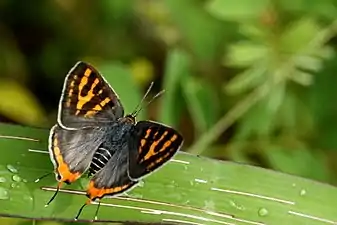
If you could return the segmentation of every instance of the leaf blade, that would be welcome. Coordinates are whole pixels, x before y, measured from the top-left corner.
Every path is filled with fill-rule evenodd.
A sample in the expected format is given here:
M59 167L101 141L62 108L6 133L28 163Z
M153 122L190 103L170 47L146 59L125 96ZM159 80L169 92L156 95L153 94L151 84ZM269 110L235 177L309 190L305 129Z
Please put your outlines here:
M297 177L246 165L220 161L203 158L184 153L180 153L166 166L144 180L144 184L129 192L129 198L104 199L99 214L99 219L103 220L124 222L129 221L146 222L160 222L185 221L197 223L227 223L246 224L241 221L281 224L301 224L305 223L316 224L322 224L317 220L313 220L313 216L331 221L336 221L336 210L334 206L337 202L337 188L328 185ZM51 172L52 166L47 153L28 152L28 148L39 150L46 150L48 130L1 124L0 129L0 151L11 149L11 153L0 158L1 172L0 176L6 176L9 180L13 175L17 174L28 182L22 182L19 188L8 188L12 199L0 199L0 215L9 216L21 216L29 218L44 218L72 220L78 209L85 200L84 196L76 194L60 194L48 208L44 208L44 204L54 192L41 190L41 186L54 187L55 181L52 176L38 183L32 181L44 172ZM83 213L82 218L86 221L92 220L96 207L90 205ZM28 204L22 204L22 199L26 193L33 198ZM13 173L3 168L9 164L14 165L18 172ZM13 136L37 139L40 141L23 140L7 138ZM72 190L82 191L79 185L73 185L66 188ZM261 213L261 208L267 209L267 215ZM3 182L0 187L4 188L9 183ZM311 219L300 215L311 215ZM20 164L16 164L19 160Z

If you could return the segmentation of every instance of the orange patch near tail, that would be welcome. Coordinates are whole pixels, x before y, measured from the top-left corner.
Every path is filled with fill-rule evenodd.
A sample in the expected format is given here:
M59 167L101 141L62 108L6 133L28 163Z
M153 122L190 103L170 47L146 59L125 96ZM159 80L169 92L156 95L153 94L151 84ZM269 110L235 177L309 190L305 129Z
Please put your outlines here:
M96 188L94 182L92 181L90 181L89 186L87 192L87 196L88 196L90 200L92 200L96 198L101 198L106 195L111 195L115 193L117 193L116 194L121 192L131 186L129 185L131 184L127 184L119 187L111 188Z
M63 182L67 182L71 183L78 179L79 178L81 174L79 172L73 173L70 171L69 167L64 161L59 147L58 146L58 141L56 135L55 136L53 142L53 150L55 158L56 161L58 166L57 169L58 174L62 175L61 176L61 180L58 181Z

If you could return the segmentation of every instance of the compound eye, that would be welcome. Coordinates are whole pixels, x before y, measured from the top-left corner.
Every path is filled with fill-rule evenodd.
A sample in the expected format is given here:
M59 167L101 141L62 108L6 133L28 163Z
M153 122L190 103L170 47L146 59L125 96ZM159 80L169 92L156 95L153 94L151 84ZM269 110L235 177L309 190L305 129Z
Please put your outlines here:
M62 178L63 177L59 174L58 175L57 173L56 178L59 182Z
M127 115L125 118L126 122L131 124L135 124L136 120L136 118L132 115Z

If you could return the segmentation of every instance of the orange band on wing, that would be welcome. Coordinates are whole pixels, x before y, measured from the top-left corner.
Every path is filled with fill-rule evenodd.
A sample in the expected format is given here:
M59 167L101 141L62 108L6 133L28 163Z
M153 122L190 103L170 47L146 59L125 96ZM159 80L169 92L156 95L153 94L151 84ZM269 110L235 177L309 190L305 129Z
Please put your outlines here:
M106 195L123 192L125 190L129 188L133 183L127 184L119 187L111 188L96 188L94 182L92 181L90 181L89 186L87 191L87 195L90 199L101 198Z
M147 139L150 135L152 130L151 129L147 129L145 139Z
M76 115L78 115L81 111L81 110L86 103L88 102L95 96L93 92L95 87L96 87L99 82L99 80L100 79L96 78L91 85L91 89L90 89L85 97L81 96L81 92L84 87L88 82L88 79L85 75L81 80L79 85L79 89L78 96L77 95L78 100L76 108L79 109L76 111Z
M110 97L107 97L97 104L90 109L83 109L84 105L92 100L97 94L94 94L94 89L95 89L97 85L99 85L101 81L97 78L94 79L92 83L89 83L91 89L87 92L86 96L82 96L81 93L84 87L88 84L89 80L89 77L93 71L90 69L88 67L84 73L84 75L81 79L78 87L79 89L77 99L77 104L76 106L77 110L74 115L78 115L80 114L82 110L86 111L84 117L91 117L97 113L99 111L103 109L103 107L111 101ZM101 89L98 93L98 95L102 94L103 90Z
M68 166L64 161L59 147L58 146L58 141L55 134L55 136L53 142L53 150L55 158L56 161L58 166L57 169L58 174L62 175L61 176L61 178L60 182L69 182L69 183L73 182L79 178L80 177L80 173L79 172L73 173L70 170Z
M162 147L158 152L162 152L163 151L167 148L171 146L172 142L174 142L177 138L178 137L175 133L171 138L170 140L166 141Z
M165 137L168 133L168 131L165 131L162 136L161 136L159 140L153 141L152 145L151 145L149 150L148 152L140 162L142 162L149 159L152 156L156 154L155 151L156 147Z
M68 101L67 99L66 106L69 107L71 106L71 98L73 94L75 83L76 78L77 80L77 75L74 75L74 77L69 86Z
M102 110L102 106L103 107L112 100L108 97L106 98L99 104L94 107L93 110L88 110L86 114L83 116L88 117L95 115L98 112L96 111Z
M147 168L151 170L153 168L157 165L161 163L162 161L167 159L170 155L170 152L168 152L164 155L162 156L164 157L158 158L156 160L149 164L149 166Z

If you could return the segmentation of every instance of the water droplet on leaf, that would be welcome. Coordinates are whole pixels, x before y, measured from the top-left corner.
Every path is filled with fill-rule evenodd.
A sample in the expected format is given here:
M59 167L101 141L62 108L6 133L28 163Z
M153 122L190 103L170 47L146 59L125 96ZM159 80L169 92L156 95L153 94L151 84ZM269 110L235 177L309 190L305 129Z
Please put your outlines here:
M16 175L13 175L12 177L13 181L20 182L22 181L20 180L22 180L20 176Z
M0 187L0 199L3 200L9 199L9 194L8 190L7 190L4 188Z
M0 183L2 183L6 182L6 178L4 177L0 177Z
M8 164L7 167L8 170L13 173L17 173L19 171L12 165Z
M302 196L306 195L306 190L304 189L303 188L300 192L300 196Z
M269 212L268 211L266 208L260 208L258 211L258 215L263 217L268 215Z

